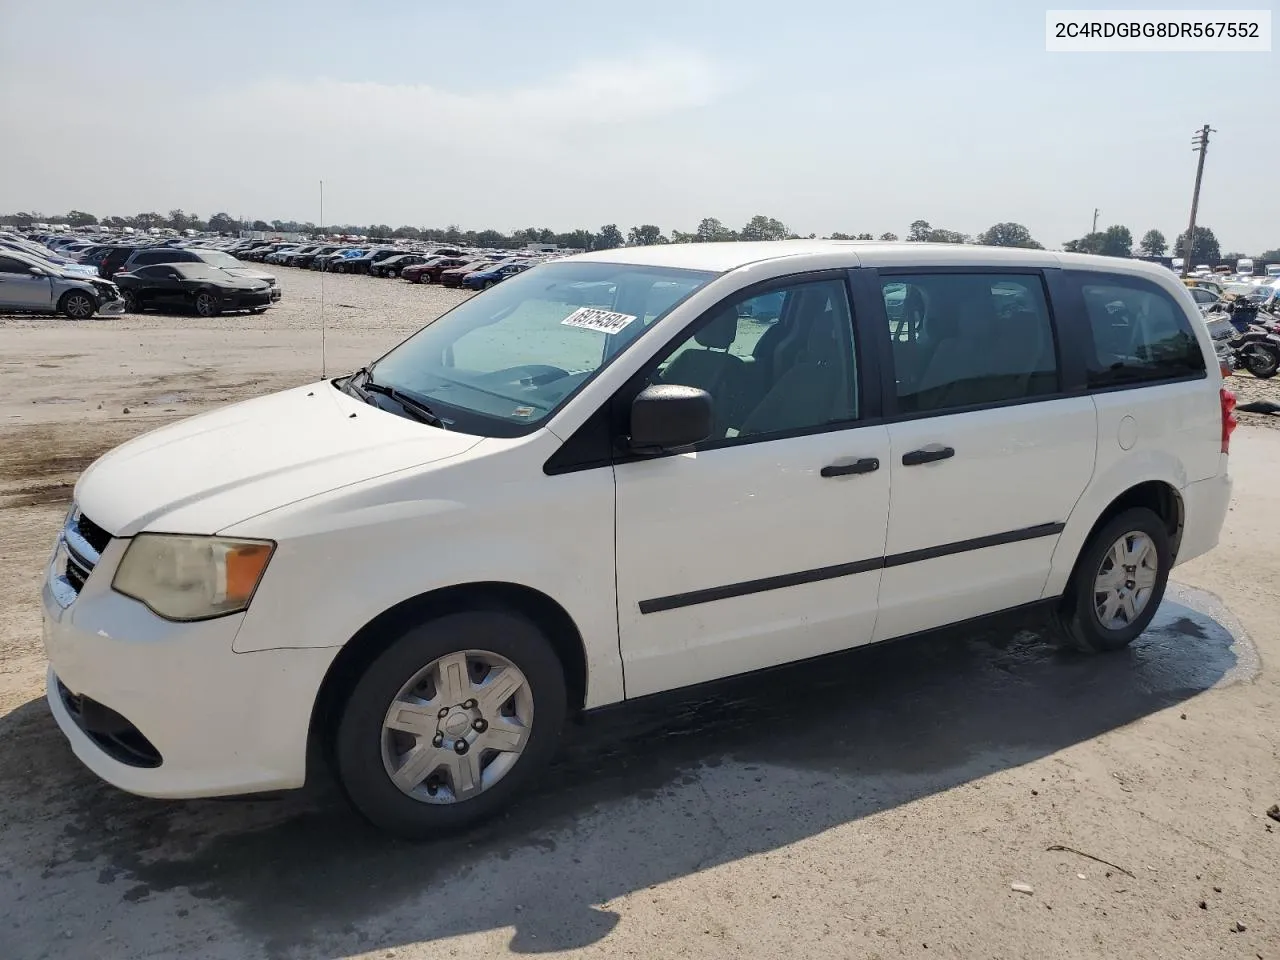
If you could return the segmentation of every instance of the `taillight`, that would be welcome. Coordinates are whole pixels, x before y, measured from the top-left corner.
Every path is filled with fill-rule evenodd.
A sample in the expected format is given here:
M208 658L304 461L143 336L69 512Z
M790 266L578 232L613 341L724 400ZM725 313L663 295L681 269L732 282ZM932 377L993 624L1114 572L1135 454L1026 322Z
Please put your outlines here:
M1221 452L1225 454L1229 452L1230 439L1233 432L1238 425L1238 420L1234 412L1237 402L1236 394L1223 386L1220 390L1221 424Z

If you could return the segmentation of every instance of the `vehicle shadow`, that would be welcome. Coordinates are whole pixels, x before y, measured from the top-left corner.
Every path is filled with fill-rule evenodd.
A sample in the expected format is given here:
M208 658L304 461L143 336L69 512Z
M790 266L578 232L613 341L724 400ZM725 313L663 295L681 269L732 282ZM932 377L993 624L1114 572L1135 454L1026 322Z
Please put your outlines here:
M66 921L45 891L74 873L97 872L97 884L78 887L99 915L130 916L170 891L184 891L233 924L238 934L268 956L330 957L512 927L511 950L534 953L581 947L601 940L620 920L606 905L615 897L820 834L825 830L1062 750L1236 679L1249 670L1253 652L1231 616L1210 596L1183 589L1167 598L1151 628L1125 652L1091 658L1057 650L1036 624L947 634L872 648L733 682L714 692L669 697L611 712L568 731L566 745L541 785L508 816L464 835L420 845L387 839L358 821L328 783L272 800L160 803L131 797L98 783L71 758L40 700L0 718L1 823L27 816L35 823L24 832L0 829L0 861L14 868L38 851L25 892L24 923L58 937Z

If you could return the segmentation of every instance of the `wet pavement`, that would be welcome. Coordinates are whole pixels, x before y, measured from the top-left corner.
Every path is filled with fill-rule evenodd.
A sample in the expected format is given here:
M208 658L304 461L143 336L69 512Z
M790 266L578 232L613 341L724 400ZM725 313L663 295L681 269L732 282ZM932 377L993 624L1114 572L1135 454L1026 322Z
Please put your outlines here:
M1152 627L1127 651L1092 658L1056 649L1035 622L953 632L875 647L602 713L569 730L558 760L531 795L506 817L457 838L419 845L389 840L359 822L328 783L275 799L165 803L136 799L99 783L72 758L40 700L0 717L0 783L7 809L0 827L0 883L13 891L0 897L0 957L64 957L75 943L99 957L131 957L177 950L189 955L330 957L512 926L515 952L546 952L596 943L619 923L607 901L708 867L781 848L829 829L1054 753L1256 673L1257 654L1235 619L1213 596L1172 585ZM171 942L137 940L152 924L130 922L149 912L176 912ZM35 848L49 859L22 863L21 852Z

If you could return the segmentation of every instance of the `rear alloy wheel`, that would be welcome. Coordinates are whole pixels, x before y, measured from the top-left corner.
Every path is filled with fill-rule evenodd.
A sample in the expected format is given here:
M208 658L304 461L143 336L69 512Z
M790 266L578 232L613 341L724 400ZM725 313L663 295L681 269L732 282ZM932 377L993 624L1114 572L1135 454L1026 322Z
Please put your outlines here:
M194 302L194 309L198 316L205 318L211 318L217 316L220 312L220 305L218 297L207 291L202 291L196 295Z
M338 776L353 805L372 823L396 834L416 838L451 833L493 815L518 797L555 751L566 710L566 691L561 663L538 627L518 615L503 610L456 612L408 630L369 666L350 694L337 728L334 751Z
M91 318L97 309L97 302L92 296L82 291L72 291L65 294L59 302L59 310L70 319L82 320Z
M1147 508L1134 508L1117 516L1097 532L1081 554L1068 589L1058 609L1058 621L1066 640L1073 646L1085 652L1101 652L1122 649L1131 643L1151 622L1163 597L1171 564L1169 536L1163 521L1157 514Z

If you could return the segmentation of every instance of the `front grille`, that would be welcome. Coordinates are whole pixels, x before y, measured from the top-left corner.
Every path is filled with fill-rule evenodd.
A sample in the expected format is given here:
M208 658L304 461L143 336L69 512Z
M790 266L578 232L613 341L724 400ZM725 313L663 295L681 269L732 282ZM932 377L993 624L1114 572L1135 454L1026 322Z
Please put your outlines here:
M76 524L79 534L100 554L108 546L112 538L110 534L82 513L77 513Z
M108 532L73 507L64 527L61 540L62 552L65 556L65 561L57 572L60 583L54 585L54 591L62 606L68 606L79 595L100 558L102 552L110 544L112 537Z

